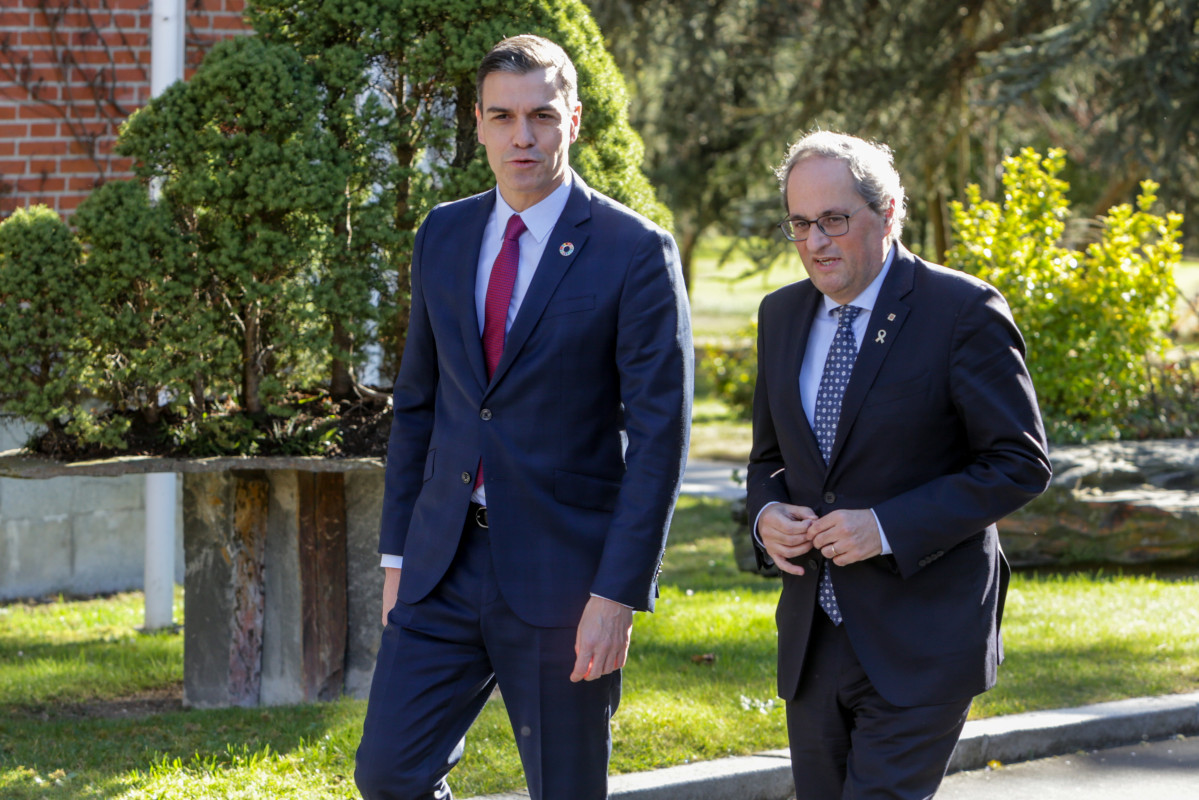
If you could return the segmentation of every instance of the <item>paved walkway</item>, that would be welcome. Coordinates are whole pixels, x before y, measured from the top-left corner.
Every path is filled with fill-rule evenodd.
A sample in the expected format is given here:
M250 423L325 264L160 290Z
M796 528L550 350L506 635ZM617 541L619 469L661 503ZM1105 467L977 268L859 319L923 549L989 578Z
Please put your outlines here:
M687 464L681 489L683 494L717 497L733 500L743 498L746 493L744 482L746 465L723 462L692 460Z
M937 800L1125 800L1136 797L1146 797L1155 800L1199 800L1199 737L1175 736L1162 741L1082 752L1003 766L999 768L958 773L948 777L937 794Z

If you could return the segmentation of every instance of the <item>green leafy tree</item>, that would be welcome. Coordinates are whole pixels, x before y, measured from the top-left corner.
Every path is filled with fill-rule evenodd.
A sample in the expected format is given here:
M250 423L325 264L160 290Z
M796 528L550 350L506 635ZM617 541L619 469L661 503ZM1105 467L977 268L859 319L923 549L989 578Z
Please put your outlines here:
M695 248L703 234L715 230L738 234L738 244L766 230L780 215L769 169L798 131L805 109L789 104L789 97L807 79L804 41L814 14L812 4L773 0L742 2L735 0L589 0L635 95L632 119L647 142L646 170L674 213L685 278L690 283Z
M82 284L80 270L81 249L67 226L54 211L42 205L18 210L0 224L0 403L6 411L46 425L57 433L69 419L68 409L82 401L85 393L78 379L88 346L82 334L88 321L94 317L92 301Z
M132 158L139 182L104 185L81 207L76 217L87 256L53 213L16 217L7 228L13 241L4 312L15 316L7 329L51 333L10 335L11 385L1 389L15 410L42 421L67 420L84 442L119 448L130 423L195 453L256 452L264 439L287 438L294 427L318 452L331 440L330 411L305 411L317 424L291 424L307 397L326 394L343 401L369 391L356 380L367 349L382 341L394 364L401 349L408 298L407 267L416 227L435 203L490 188L493 180L475 132L475 67L487 50L505 36L532 30L563 44L578 67L585 121L571 161L590 184L667 225L671 219L640 170L641 142L628 123L623 83L583 5L533 0L516 3L328 0L287 3L262 0L249 9L260 35L218 43L190 81L174 85L134 115L122 129L117 152ZM50 276L51 288L35 293L29 275ZM19 348L30 335L40 348Z
M131 181L106 183L90 195L72 217L88 255L81 268L83 287L98 312L85 325L90 354L82 380L112 411L139 414L145 426L152 427L160 422L160 405L190 401L202 412L209 376L236 370L237 350L213 334L224 323L225 313L208 301L203 273L194 268L190 239L182 235L166 204L151 204L144 185Z
M1199 6L1192 0L1069 0L1060 5L1061 24L1021 38L987 56L988 81L997 89L995 102L1010 109L1037 108L1052 141L1067 149L1071 159L1080 165L1080 179L1086 177L1097 184L1089 201L1097 214L1130 197L1145 174L1159 175L1163 202L1169 207L1191 209L1199 199L1199 50ZM1188 244L1199 244L1199 216L1189 214L1184 229Z
M318 88L311 69L294 50L253 37L240 37L217 44L190 82L175 84L131 118L122 131L117 151L135 159L135 170L144 180L161 180L162 198L193 245L192 268L203 277L207 305L222 312L225 322L206 332L218 352L232 337L240 355L237 375L212 375L212 382L235 381L240 407L250 414L262 413L291 387L315 384L323 327L320 311L313 302L312 286L320 280L320 259L329 224L345 191L348 160L322 122Z
M649 154L647 168L675 212L684 256L697 238L712 229L737 236L750 245L746 254L763 266L770 265L783 245L775 234L773 247L764 247L761 237L781 215L771 172L791 142L813 127L835 128L891 144L910 190L909 239L916 250L938 259L949 244L944 209L948 198L961 195L967 183L994 175L1002 147L1035 127L1024 117L1009 117L995 106L982 59L1011 42L1056 24L1064 18L1054 4L998 0L972 0L951 4L931 0L820 2L693 0L589 0L636 95L634 122L645 135Z
M1099 237L1080 252L1061 243L1070 214L1066 183L1058 177L1064 166L1064 154L1056 149L1044 157L1027 148L1004 162L1003 203L983 200L977 184L967 187L968 204L954 202L951 209L957 244L949 251L947 263L989 281L1005 295L1027 339L1029 366L1051 438L1061 442L1120 437L1150 397L1152 388L1146 360L1164 358L1175 290L1173 271L1181 257L1179 214L1153 215L1157 184L1145 180L1136 208L1122 204L1104 217Z
M733 335L731 343L709 344L704 347L704 357L699 365L711 383L713 394L722 400L738 419L748 420L752 419L752 409L758 366L756 345L758 332L756 320Z

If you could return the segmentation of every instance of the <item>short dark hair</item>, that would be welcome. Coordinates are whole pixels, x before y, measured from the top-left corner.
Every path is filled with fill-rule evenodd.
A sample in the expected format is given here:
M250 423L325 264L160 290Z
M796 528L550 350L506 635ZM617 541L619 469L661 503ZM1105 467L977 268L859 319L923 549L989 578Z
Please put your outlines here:
M484 80L488 74L504 72L522 75L541 69L552 70L555 74L555 82L560 95L566 100L568 107L573 108L577 103L577 72L570 58L560 46L545 38L528 33L504 39L494 46L483 59L477 72L476 89L477 94L476 101L481 107Z

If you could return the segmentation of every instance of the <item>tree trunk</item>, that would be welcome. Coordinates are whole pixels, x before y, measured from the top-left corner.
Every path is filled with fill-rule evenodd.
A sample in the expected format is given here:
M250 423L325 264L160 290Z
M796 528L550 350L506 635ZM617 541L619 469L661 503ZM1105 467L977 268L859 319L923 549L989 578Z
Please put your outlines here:
M354 382L350 368L350 363L348 359L353 343L345 326L340 320L332 320L332 340L333 352L331 372L330 391L331 396L334 401L350 400L354 398Z
M935 259L937 263L943 263L949 246L949 235L944 210L945 202L942 190L938 188L928 194L929 199L929 213L934 231L934 240L936 252Z
M688 226L680 234L680 262L686 289L689 297L692 287L693 265L694 252L699 238L698 232Z
M261 307L257 302L244 309L244 325L242 406L248 414L262 413L263 407L260 395L261 381Z
M193 399L192 404L194 411L202 416L206 411L206 385L204 373L198 370L194 375L192 381L191 390Z
M1125 203L1133 203L1135 199L1134 195L1139 184L1140 178L1136 168L1140 165L1134 165L1120 173L1111 176L1102 194L1096 203L1093 216L1100 216L1106 214L1113 206Z
M329 321L332 329L332 358L330 380L330 395L334 401L351 400L354 396L354 381L351 372L350 360L353 346L353 340L343 320L331 317ZM342 257L352 261L354 255L351 249L352 234L347 214L340 214L334 228L334 239L344 247ZM352 202L347 189L346 196L347 205Z

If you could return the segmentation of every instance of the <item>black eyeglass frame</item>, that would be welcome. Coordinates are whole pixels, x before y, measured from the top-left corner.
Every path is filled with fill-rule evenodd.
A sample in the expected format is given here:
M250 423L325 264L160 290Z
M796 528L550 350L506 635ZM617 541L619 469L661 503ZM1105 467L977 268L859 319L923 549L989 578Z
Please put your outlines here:
M872 205L868 202L847 214L825 214L814 220L808 220L796 217L788 217L776 224L787 240L794 242L804 242L810 235L810 229L813 224L826 236L833 238L846 235L849 231L849 219L857 213ZM838 233L832 233L825 229L824 221L843 216L845 223L845 230ZM809 233L798 239L793 232L793 225L797 222L807 223Z

